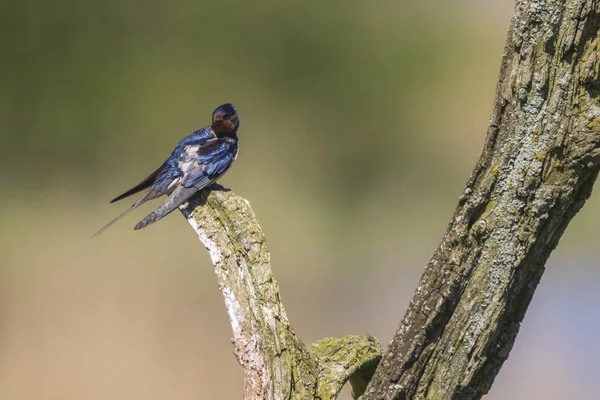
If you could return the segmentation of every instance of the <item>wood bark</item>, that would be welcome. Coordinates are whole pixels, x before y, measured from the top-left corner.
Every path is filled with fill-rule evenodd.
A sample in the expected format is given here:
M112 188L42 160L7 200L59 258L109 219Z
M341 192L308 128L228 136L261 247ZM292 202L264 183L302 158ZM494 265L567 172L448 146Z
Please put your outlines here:
M518 0L511 23L484 148L441 243L427 265L412 300L383 358L374 338L350 336L325 340L307 347L295 335L285 313L276 282L272 274L266 240L247 201L229 191L217 190L192 200L182 211L210 253L232 326L235 353L245 372L245 399L334 399L348 378L354 386L356 398L366 389L362 399L477 399L486 393L510 352L526 310L544 270L544 265L568 224L590 195L600 167L600 68L599 47L600 0Z
M414 296L364 396L364 400L383 399L476 399L488 392L500 368L509 355L524 315L544 270L544 264L570 221L589 197L598 173L600 157L599 46L600 8L597 0L517 0L506 45L490 123L484 149L467 185L441 244L426 267Z
M232 325L234 352L245 373L245 399L335 399L346 382L350 381L357 397L364 391L381 356L382 350L378 342L370 336L347 336L340 338L327 338L307 347L296 336L287 318L281 299L278 286L270 268L270 254L266 245L266 238L251 209L248 201L214 184L210 196L205 191L185 205L182 212L209 252L213 263L219 287L224 297L226 308Z

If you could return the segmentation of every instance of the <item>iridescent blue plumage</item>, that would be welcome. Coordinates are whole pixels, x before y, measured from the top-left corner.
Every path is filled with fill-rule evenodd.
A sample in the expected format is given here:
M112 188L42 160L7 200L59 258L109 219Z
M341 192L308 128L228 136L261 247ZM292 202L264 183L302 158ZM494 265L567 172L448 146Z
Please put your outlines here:
M210 185L223 175L233 163L237 156L238 150L238 142L237 131L239 127L239 121L235 107L231 104L224 104L213 110L212 125L198 130L181 140L163 164L139 184L112 200L111 203L122 199L145 189L149 190L127 210L97 232L96 236L130 212L147 201L167 194L168 198L166 202L137 224L134 229L141 229L167 215L184 203L197 192Z

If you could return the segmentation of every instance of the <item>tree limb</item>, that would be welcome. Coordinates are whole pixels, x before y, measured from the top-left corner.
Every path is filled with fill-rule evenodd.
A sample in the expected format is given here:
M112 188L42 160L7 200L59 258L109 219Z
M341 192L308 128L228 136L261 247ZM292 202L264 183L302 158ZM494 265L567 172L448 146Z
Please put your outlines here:
M382 349L374 338L367 336L353 336L326 339L307 348L296 336L288 320L282 304L277 283L271 271L270 254L266 245L266 238L251 209L248 201L214 184L207 199L207 191L197 196L182 208L182 212L210 254L214 267L219 287L223 295L233 331L234 352L245 373L245 399L335 399L348 379L355 385L356 396L361 395L381 356Z

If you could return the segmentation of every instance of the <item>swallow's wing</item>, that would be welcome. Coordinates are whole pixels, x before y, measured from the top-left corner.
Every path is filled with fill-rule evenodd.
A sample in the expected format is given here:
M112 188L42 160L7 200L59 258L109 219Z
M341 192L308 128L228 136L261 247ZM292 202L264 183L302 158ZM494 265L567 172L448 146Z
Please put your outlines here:
M155 181L157 177L161 171L165 166L165 164L163 164L150 174L150 175L137 185L110 201L110 204L130 196L143 190L151 186Z
M190 147L191 144L203 143L215 137L210 128L205 127L196 131L182 139L173 152L173 154L178 153L182 147ZM167 165L167 161L166 161L145 179L134 187L110 201L112 203L132 195L152 186L155 182L160 173L164 170Z
M200 190L207 186L226 172L226 171L233 162L237 153L237 142L221 139L214 139L208 141L197 149L194 155L195 161L188 170L184 171L184 177L181 183L183 187L195 187Z
M170 213L186 202L192 195L208 186L224 174L234 160L237 153L237 143L233 141L227 141L219 139L212 139L200 145L191 146L186 150L186 154L190 156L193 154L195 158L193 161L188 158L181 162L181 167L183 171L183 177L176 188L166 202L137 224L134 229L139 230L157 221Z

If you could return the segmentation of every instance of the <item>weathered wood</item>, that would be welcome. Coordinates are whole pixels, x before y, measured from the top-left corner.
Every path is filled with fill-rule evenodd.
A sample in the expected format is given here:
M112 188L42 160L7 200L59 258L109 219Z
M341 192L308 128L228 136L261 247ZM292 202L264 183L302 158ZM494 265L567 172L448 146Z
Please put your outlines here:
M367 400L382 399L476 399L488 392L497 373L510 352L526 310L544 270L545 263L571 219L590 195L600 166L599 38L600 8L597 0L523 0L517 1L504 55L491 119L483 151L462 196L442 242L426 267L414 296L363 398Z
M296 336L287 318L281 299L277 283L271 271L270 258L265 236L248 202L231 192L213 184L211 195L204 192L185 205L182 212L209 252L232 326L234 352L245 373L245 399L335 399L346 381L350 380L361 394L373 373L382 353L381 347L374 338L367 336L351 336L325 339L307 348Z

